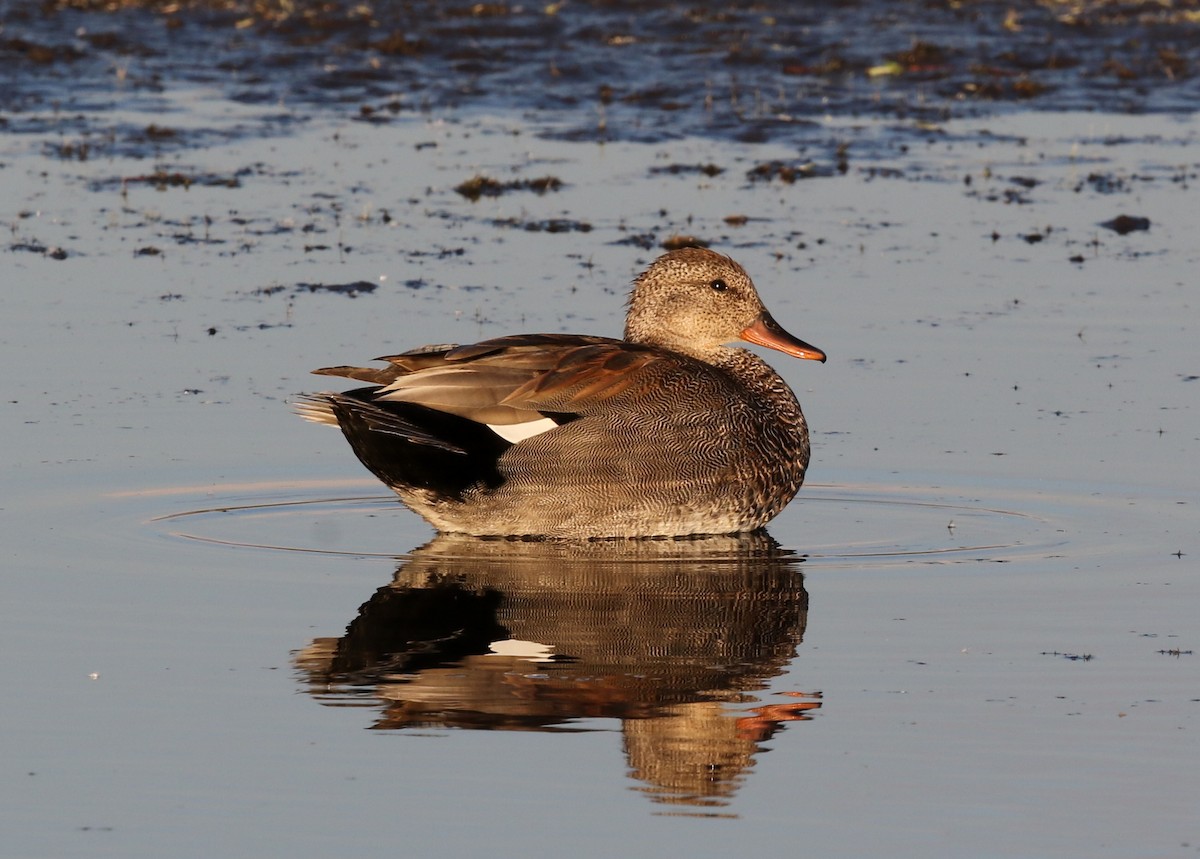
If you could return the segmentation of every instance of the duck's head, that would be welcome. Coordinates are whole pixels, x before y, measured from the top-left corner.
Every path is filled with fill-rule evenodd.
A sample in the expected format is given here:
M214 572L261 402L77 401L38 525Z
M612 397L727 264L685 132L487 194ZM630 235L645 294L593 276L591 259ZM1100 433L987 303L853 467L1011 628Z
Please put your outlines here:
M667 252L655 260L636 280L630 297L625 332L625 340L658 346L710 361L720 354L725 344L740 340L775 349L798 358L825 361L825 353L788 333L773 318L763 304L750 277L740 265L728 257L706 249L685 248Z

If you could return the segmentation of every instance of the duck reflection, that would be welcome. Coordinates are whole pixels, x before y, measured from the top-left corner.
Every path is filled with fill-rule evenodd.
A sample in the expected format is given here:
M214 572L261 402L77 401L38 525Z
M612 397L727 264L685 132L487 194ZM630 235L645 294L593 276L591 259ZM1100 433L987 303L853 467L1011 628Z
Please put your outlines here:
M819 695L797 693L783 702L760 707L754 695L794 657L804 631L808 601L797 557L761 534L682 540L601 541L578 543L489 540L443 535L416 551L362 607L342 638L320 638L295 656L315 698L333 704L383 705L376 728L457 727L521 730L580 730L580 718L619 718L631 774L657 802L719 806L736 791L761 746L784 722L803 719L820 704Z

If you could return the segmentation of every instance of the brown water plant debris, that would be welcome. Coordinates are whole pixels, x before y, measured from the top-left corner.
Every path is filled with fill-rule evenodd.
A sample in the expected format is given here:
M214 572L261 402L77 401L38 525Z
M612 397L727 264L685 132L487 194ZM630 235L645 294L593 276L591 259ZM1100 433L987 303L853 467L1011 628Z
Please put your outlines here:
M1123 215L1101 223L1100 226L1113 231L1122 236L1135 231L1148 231L1151 223L1147 217Z
M370 294L377 288L377 284L369 281L358 281L344 284L322 284L298 283L295 288L297 292L308 292L312 293L323 292L343 295L350 298L355 298L364 293Z
M701 248L707 248L711 245L708 241L691 235L675 234L665 239L662 243L662 247L667 250L675 250L688 247Z
M502 182L480 174L455 187L455 191L473 202L484 196L494 197L513 190L529 190L541 194L559 190L564 184L558 177L549 176L533 179Z

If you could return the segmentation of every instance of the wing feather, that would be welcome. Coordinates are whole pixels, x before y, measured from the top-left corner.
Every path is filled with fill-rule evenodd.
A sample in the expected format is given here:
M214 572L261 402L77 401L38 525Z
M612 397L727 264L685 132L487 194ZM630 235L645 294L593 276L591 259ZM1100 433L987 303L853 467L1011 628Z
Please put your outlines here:
M385 368L329 367L314 372L366 381L380 386L374 398L384 401L412 403L496 426L528 423L548 415L591 415L633 408L635 398L660 388L663 379L687 366L695 374L694 359L644 345L600 337L560 334L509 335L468 345L427 347L378 359L389 363Z

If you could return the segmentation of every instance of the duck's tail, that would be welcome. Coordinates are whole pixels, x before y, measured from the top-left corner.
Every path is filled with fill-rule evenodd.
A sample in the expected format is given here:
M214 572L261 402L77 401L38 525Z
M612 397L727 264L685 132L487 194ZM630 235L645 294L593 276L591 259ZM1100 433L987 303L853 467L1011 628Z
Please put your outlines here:
M503 481L497 469L497 459L511 445L484 424L415 404L374 399L379 388L369 387L340 393L328 392L301 395L293 405L297 414L310 422L339 427L362 463L380 479L404 497L408 490L423 490L447 498L459 498L467 488L478 485L496 486Z

